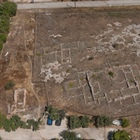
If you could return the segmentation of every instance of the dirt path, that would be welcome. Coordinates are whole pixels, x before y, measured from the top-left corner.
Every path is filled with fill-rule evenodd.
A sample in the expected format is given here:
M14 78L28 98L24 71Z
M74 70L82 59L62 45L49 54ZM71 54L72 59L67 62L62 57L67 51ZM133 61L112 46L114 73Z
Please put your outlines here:
M30 80L29 84L30 83L31 88L32 92L35 96L37 100L38 104L38 114L37 112L38 115L38 119L40 116L40 110L41 106L40 108L40 102L39 98L34 89L33 84L31 80L32 80L32 74L29 76L31 76ZM24 32L24 38L25 46L24 44L25 48L25 49L29 62L31 73L32 71L32 61L28 53L26 46L27 46L26 42L26 38L25 31Z

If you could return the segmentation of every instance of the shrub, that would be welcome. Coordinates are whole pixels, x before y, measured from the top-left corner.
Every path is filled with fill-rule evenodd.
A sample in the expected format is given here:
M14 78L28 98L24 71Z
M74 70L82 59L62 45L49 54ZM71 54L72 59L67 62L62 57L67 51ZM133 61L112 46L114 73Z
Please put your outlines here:
M112 78L114 75L112 71L109 71L108 73Z
M11 132L9 131L14 131L20 127L20 128L27 129L31 129L31 127L33 131L35 131L39 129L39 126L40 122L38 121L32 120L34 119L28 120L27 119L27 123L22 121L20 117L18 115L14 115L9 119L6 118L6 116L0 113L0 128L4 128L6 130L4 131Z
M10 26L9 17L7 16L1 16L0 19L0 33L5 34L7 34L9 31L9 24Z
M81 127L81 123L79 117L77 116L69 116L68 119L68 128L73 129Z
M88 127L88 126L90 122L90 120L88 116L82 116L80 117L81 127L84 128Z
M60 136L65 140L81 140L81 138L77 138L77 134L75 132L71 132L67 130L66 130L62 132L61 131Z
M5 13L8 14L11 18L11 16L15 16L16 15L17 5L13 2L7 2L9 1L3 3L3 7L4 15Z
M14 16L15 14L16 16L17 5L15 3L7 1L6 1L1 4L0 5L0 52L2 49L4 41L5 43L6 41L7 35L9 31L10 21L10 17Z
M1 42L5 43L6 41L7 36L4 34L0 34L0 42Z
M121 122L122 120L122 127L124 128L130 125L129 120L125 118L122 118Z
M3 47L3 44L0 40L0 51L1 51Z
M130 140L131 138L129 133L124 130L119 130L115 132L114 133L112 137L112 140Z
M33 131L39 130L39 122L32 119L28 120L27 121L28 125L31 129L32 128Z
M49 118L53 120L59 120L60 118L60 113L58 109L51 106L47 106L45 109L45 112L46 110L49 114Z
M68 128L72 129L81 127L85 128L88 127L88 126L90 122L90 121L89 117L85 116L79 116L81 117L75 116L69 116L68 119Z
M14 81L8 81L10 82L6 83L5 88L5 90L9 90L13 88L15 85L13 82Z
M5 121L6 117L4 114L0 113L0 128L4 127L3 126L3 122Z
M12 122L11 120L7 119L5 119L3 123L3 129L4 127L5 131L10 132L11 130L11 126L10 126Z
M112 124L112 118L107 116L98 116L100 115L96 116L92 119L94 119L94 123L96 127L103 127L108 126Z

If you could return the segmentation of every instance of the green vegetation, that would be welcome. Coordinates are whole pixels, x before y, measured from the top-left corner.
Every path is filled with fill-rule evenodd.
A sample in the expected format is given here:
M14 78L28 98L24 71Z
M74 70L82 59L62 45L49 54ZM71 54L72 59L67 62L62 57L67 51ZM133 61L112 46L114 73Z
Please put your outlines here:
M2 140L1 136L0 139L1 140Z
M123 118L121 119L122 125L123 129L124 128L130 125L129 120L125 118Z
M81 140L81 138L78 138L76 133L75 132L71 132L67 130L66 130L62 132L61 131L60 136L65 140Z
M3 13L1 14L6 15L7 15L11 17L16 15L17 5L15 3L6 1L6 3L5 1L2 5L3 9L2 7Z
M15 3L6 1L6 2L1 3L0 6L0 51L2 50L3 44L4 43L6 42L7 35L9 31L10 21L10 19L11 17L16 15L17 5Z
M5 90L9 90L13 88L15 85L13 81L8 81L10 82L7 82L5 86Z
M59 110L59 114L61 119L64 119L65 117L65 111L63 110Z
M87 128L90 122L90 121L89 117L85 116L80 116L82 117L78 117L80 118L81 126L83 128Z
M31 120L27 120L27 125L28 123L27 127L29 128L32 128L33 131L39 130L39 123L41 122L37 121L33 120L35 119L29 119Z
M110 117L106 116L98 116L100 115L93 117L94 123L96 127L103 127L108 126L112 124L112 120L114 120Z
M6 38L7 38L5 34L0 34L0 42L4 42L5 43L6 42Z
M68 119L68 128L71 129L82 127L84 127L82 128L88 127L88 126L90 122L90 121L89 117L85 116L79 116L81 117L75 116L71 116L67 117Z
M51 106L47 106L45 109L45 111L47 111L50 118L50 119L55 120L64 119L65 115L65 111L63 110L58 110L58 109Z
M3 123L6 118L6 116L4 114L0 113L0 128L4 127L3 126Z
M1 51L3 47L3 44L0 40L0 51Z
M113 79L114 75L112 71L109 71L108 73Z
M78 116L69 116L68 119L68 128L71 129L77 128L81 127L80 120Z
M129 134L129 133L124 130L119 130L115 132L114 133L112 137L112 140L130 140L131 138Z
M33 131L35 131L39 129L39 123L41 122L37 121L32 120L34 119L30 120L27 120L27 122L22 121L20 117L18 115L14 115L9 119L5 118L7 117L1 113L0 114L0 128L2 128L6 130L4 131L11 132L9 131L14 131L19 128L27 129L31 129L31 127Z

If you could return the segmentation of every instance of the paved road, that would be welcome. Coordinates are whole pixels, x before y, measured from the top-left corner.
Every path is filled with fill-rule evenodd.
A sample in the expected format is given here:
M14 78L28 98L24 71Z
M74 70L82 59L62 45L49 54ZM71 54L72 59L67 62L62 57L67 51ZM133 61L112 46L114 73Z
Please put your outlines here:
M140 0L110 0L108 1L86 1L80 2L82 1L74 2L56 2L40 3L32 3L22 4L18 4L18 9L35 9L50 8L63 8L76 7L74 6L79 7L101 7L116 6L125 6L136 5L140 5Z

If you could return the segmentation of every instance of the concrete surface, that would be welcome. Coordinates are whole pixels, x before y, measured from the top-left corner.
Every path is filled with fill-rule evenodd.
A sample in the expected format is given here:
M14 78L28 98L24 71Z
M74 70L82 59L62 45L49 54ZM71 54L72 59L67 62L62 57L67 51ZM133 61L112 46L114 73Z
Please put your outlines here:
M53 125L51 126L46 125L45 128L46 129L41 129L37 131L33 132L32 130L28 129L17 129L16 131L6 132L4 130L0 130L0 135L2 138L2 140L39 140L46 139L59 138L59 133L67 129L66 120L67 119L63 120L61 126L55 126L55 121L53 121Z
M117 1L113 0L108 0L110 1L86 1L70 2L56 2L40 3L32 3L28 4L30 3L24 4L18 4L18 9L34 9L49 8L63 8L76 7L74 6L79 7L101 7L116 6L125 6L136 5L140 5L140 0L115 0Z

